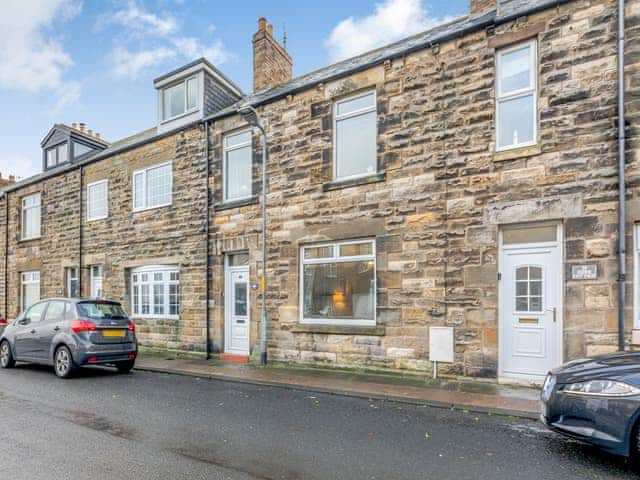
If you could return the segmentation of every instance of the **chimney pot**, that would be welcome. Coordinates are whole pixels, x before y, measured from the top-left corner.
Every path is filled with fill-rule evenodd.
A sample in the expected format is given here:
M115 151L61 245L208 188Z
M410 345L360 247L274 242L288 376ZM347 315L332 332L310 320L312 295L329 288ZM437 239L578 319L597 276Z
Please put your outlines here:
M269 23L267 23L266 30L269 35L273 36L273 25Z
M258 20L258 31L263 31L267 28L266 27L267 22L265 17L260 17Z
M93 134L92 129L88 129L87 132L87 133L89 136L93 136Z
M95 137L99 139L101 135L99 132L96 132L95 135Z
M81 132L84 132L85 128L85 123L79 123L79 128Z
M74 121L71 125L73 129L77 129L77 123L75 122Z

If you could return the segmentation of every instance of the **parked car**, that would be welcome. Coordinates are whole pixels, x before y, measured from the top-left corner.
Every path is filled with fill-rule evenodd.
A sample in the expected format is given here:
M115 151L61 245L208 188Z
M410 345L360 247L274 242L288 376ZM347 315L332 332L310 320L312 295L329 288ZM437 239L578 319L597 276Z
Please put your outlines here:
M134 325L118 302L104 300L55 298L35 303L6 327L0 338L0 367L5 368L14 367L16 360L53 366L57 377L69 378L78 367L86 365L114 365L121 373L129 372L134 366L137 353L137 343Z
M545 380L541 395L541 419L551 429L562 434L597 446L611 453L628 457L638 457L640 451L640 353L631 352L615 354L573 361L551 371Z

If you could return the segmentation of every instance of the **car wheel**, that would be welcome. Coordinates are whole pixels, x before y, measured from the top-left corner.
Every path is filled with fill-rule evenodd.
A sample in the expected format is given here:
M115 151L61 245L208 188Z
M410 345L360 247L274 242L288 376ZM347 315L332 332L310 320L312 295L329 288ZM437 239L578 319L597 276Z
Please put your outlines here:
M116 364L116 367L119 373L128 373L133 369L135 362L135 360L129 360L131 361L120 362Z
M11 368L15 365L15 361L12 354L11 348L8 341L4 340L0 345L0 366L3 368Z
M71 377L74 372L76 367L75 368L70 350L65 346L60 346L56 351L54 357L54 367L56 375L61 378L67 378Z

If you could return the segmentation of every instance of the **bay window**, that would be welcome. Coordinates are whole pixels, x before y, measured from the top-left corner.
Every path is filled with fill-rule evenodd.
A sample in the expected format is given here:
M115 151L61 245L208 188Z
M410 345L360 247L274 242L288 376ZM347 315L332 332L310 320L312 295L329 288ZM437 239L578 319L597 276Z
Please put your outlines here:
M131 310L133 316L144 318L177 318L179 314L180 299L179 284L179 271L177 267L165 266L155 266L138 268L131 270Z
M376 277L375 240L361 240L318 244L302 247L301 252L301 299L302 323L366 325L376 325Z
M531 41L498 52L497 56L496 133L497 151L526 146L536 145L537 140L537 64L536 41Z

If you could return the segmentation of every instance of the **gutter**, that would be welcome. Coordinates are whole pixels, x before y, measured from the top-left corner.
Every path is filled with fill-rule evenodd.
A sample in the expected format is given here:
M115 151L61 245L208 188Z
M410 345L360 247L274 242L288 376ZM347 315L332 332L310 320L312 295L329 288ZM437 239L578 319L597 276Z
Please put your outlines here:
M210 274L210 238L209 240L210 228L209 213L210 207L210 198L209 181L210 177L209 154L209 124L206 120L204 123L204 135L205 169L205 224L204 228L205 232L205 291L205 315L206 359L210 359L211 355L210 340L210 284L209 280Z
M619 288L618 323L618 350L625 351L625 327L626 305L626 207L625 203L626 195L625 162L625 97L625 75L624 71L625 61L624 55L625 41L625 0L618 0L618 121L618 184L619 200L618 219L619 223L618 230L618 253L619 267L618 284Z

